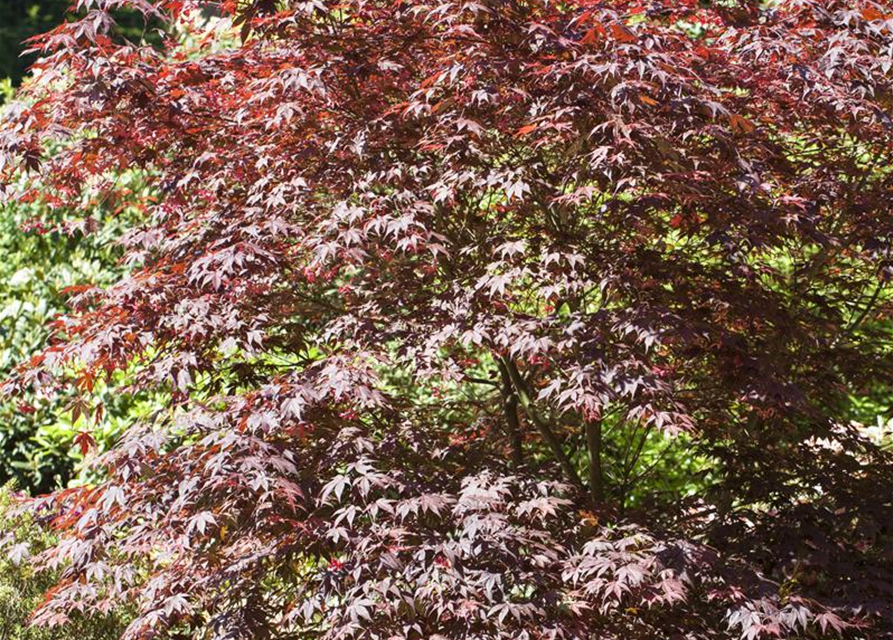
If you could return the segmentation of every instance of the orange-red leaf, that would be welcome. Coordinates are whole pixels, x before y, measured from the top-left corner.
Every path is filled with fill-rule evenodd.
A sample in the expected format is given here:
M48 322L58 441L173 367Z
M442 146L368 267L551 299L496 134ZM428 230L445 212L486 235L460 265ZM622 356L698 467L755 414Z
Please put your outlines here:
M629 43L633 43L638 42L638 38L624 26L618 23L613 23L611 26L611 33L614 39L620 42Z
M81 455L86 455L91 448L96 444L93 435L86 431L79 431L74 440L75 444L79 445Z

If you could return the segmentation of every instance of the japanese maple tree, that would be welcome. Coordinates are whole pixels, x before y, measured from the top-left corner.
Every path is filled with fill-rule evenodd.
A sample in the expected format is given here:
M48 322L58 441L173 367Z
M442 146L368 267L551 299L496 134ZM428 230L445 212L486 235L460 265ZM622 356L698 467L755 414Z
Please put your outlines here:
M209 6L187 0L78 0L79 17L34 41L44 55L23 104L8 112L0 130L5 196L70 211L110 200L141 209L143 222L121 238L131 273L109 288L83 286L71 296L71 313L55 322L53 341L8 383L10 390L79 391L74 410L101 416L95 385L113 385L123 394L165 394L164 409L132 426L114 449L90 460L100 481L28 502L60 536L36 561L62 573L35 616L37 624L63 624L70 616L134 607L127 638L686 638L890 636L893 621L893 459L859 427L853 396L877 397L891 382L891 317L893 5L865 0L627 1L232 0ZM135 44L117 35L111 12L125 7L171 25L165 48ZM149 189L122 192L114 176L138 170Z

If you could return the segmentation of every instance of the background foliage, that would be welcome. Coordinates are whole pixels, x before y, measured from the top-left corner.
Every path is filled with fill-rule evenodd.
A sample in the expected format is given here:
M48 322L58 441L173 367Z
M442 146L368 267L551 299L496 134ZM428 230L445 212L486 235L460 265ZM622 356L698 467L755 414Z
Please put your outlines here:
M34 207L2 205L0 209L0 249L5 257L0 266L0 369L8 376L16 365L27 360L45 346L49 333L49 323L65 310L66 290L89 283L108 284L123 271L118 263L120 251L115 249L113 240L126 225L126 215L110 215L107 206L96 208L96 217L78 220L78 224L67 228L63 225L48 231L43 225L51 221L36 222L39 211ZM98 424L87 424L86 418L78 418L66 407L51 403L45 396L37 393L14 400L5 398L0 408L0 447L3 463L0 467L0 481L16 480L19 487L35 493L43 493L68 484L74 464L82 455L73 442L81 430L88 429L100 443L110 442L116 430L115 419L130 405L125 399L109 397L110 413ZM55 223L63 222L56 216Z

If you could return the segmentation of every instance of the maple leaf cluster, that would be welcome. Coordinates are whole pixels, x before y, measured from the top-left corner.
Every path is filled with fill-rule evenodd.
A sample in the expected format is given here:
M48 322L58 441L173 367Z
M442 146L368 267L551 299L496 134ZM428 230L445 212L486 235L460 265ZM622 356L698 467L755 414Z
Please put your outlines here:
M103 482L64 490L28 503L61 537L34 561L62 572L34 621L52 626L80 614L131 606L135 612L125 638L653 638L749 638L893 633L893 501L893 460L853 422L852 395L877 393L890 383L891 183L893 10L886 2L789 0L779 2L310 0L222 2L209 28L197 28L203 3L184 0L80 0L78 17L33 42L43 54L23 104L7 111L0 132L3 195L70 210L112 195L144 213L121 240L131 272L112 286L73 292L71 314L54 322L54 340L7 384L8 389L79 390L78 412L102 411L90 394L99 379L127 394L166 393L163 409L131 427L114 449L91 460ZM655 440L710 462L694 498L660 491L642 451ZM130 43L117 35L110 12L124 6L191 34L161 48ZM115 175L139 170L145 191L119 194Z

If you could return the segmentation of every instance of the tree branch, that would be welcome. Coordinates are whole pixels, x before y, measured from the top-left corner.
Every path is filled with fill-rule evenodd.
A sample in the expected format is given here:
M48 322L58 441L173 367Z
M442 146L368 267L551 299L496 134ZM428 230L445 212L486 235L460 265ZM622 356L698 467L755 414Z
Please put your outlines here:
M534 424L558 461L567 478L579 489L585 491L585 487L570 459L563 450L559 441L552 431L548 424L539 414L527 391L526 386L515 364L509 359L504 359L503 362L515 389L520 403L526 414Z
M512 464L517 470L523 463L523 439L517 412L518 402L518 396L513 387L511 377L505 365L498 359L497 362L502 380L502 386L501 391L503 399L503 407L511 443Z

